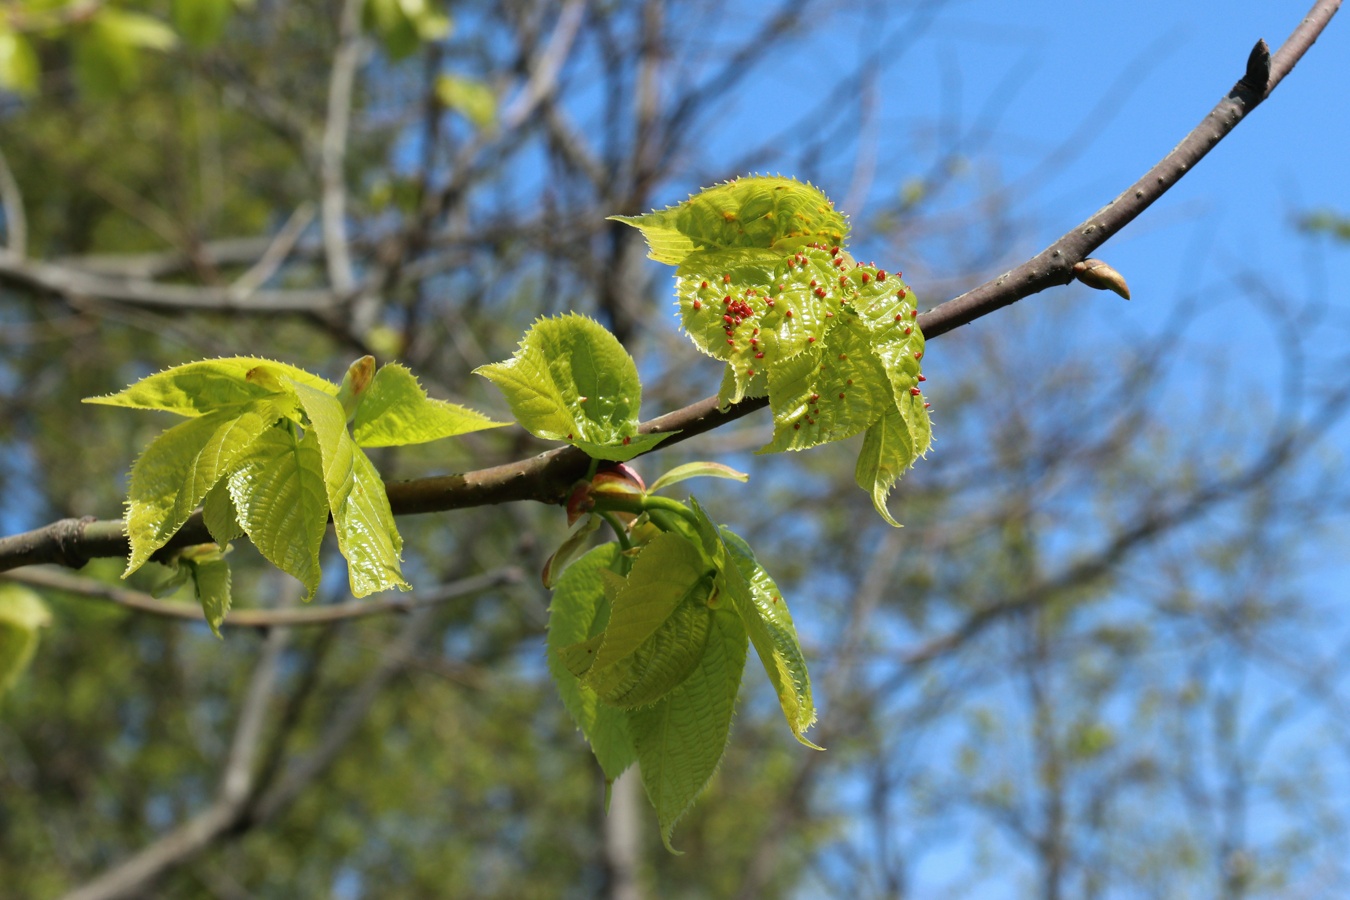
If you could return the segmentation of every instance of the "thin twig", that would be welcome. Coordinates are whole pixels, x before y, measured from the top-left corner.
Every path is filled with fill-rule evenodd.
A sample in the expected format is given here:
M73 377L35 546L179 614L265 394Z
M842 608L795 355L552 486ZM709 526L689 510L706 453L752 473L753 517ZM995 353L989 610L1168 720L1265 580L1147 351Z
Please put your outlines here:
M299 205L261 255L256 263L231 284L229 289L236 302L245 301L273 276L291 252L314 216L314 205L307 201Z
M269 633L261 657L254 669L238 718L216 799L209 807L122 862L66 895L65 900L110 900L141 895L162 874L194 857L234 825L245 808L252 789L253 772L269 702L279 674L281 657L290 637L290 629L276 628Z
M334 292L341 296L349 295L355 285L355 277L348 246L346 223L346 190L344 169L355 75L362 54L361 25L362 0L346 0L342 9L339 25L339 45L335 55L330 77L326 119L321 145L322 210L321 225L329 280Z
M253 609L231 610L220 627L245 628L324 625L340 621L397 612L406 613L419 608L440 604L500 585L518 583L524 579L523 573L517 567L506 567L444 584L436 588L408 595L395 595L369 600L356 600L307 608ZM65 592L83 598L110 602L129 610L195 623L205 623L205 616L197 604L159 600L148 594L50 568L29 568L0 576L35 587Z

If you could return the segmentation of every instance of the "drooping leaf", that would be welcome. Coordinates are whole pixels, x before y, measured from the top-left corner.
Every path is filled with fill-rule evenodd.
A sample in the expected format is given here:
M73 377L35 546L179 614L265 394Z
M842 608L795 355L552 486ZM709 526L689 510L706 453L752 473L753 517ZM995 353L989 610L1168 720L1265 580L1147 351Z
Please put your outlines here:
M551 589L555 586L562 574L586 545L596 530L598 530L603 521L599 516L587 515L572 524L567 536L557 549L546 561L541 574L541 580L544 587Z
M190 548L181 555L181 567L190 574L207 623L216 637L221 638L220 626L232 606L231 573L222 551L208 545L201 548Z
M695 545L676 533L663 533L642 547L624 583L613 598L608 624L583 681L605 702L625 708L650 704L682 682L699 660L708 634L710 611L707 604L713 587L712 571Z
M657 812L664 845L674 853L670 840L674 826L706 786L719 765L727 744L746 656L747 635L739 617L729 609L712 610L709 633L700 662L681 684L652 706L629 712L629 726L647 793Z
M601 638L609 615L602 576L619 564L620 550L612 543L595 548L567 568L559 580L550 605L547 645L547 662L560 696L571 717L589 742L607 780L612 782L634 761L635 755L626 715L620 710L600 702L594 690L585 686L569 671L562 653L563 648L575 646L591 638Z
M855 482L870 494L877 512L891 525L899 528L899 524L890 514L885 502L893 486L907 468L926 452L931 442L931 431L929 416L923 405L923 396L906 394L898 406L891 409L867 430L855 470Z
M336 396L295 382L297 394L319 444L325 487L340 551L348 562L349 580L353 595L359 598L374 592L395 588L406 590L411 588L402 577L399 563L402 544L379 473L347 432L345 412Z
M220 480L207 494L203 501L203 521L213 539L222 547L244 535L246 530L239 524L237 511L230 496L227 477Z
M729 551L729 557L734 565L724 570L726 587L734 608L741 618L778 698L792 732L799 742L814 749L822 749L803 736L816 719L806 662L790 612L780 590L756 559L748 544L723 526L720 533Z
M0 582L0 695L4 694L17 680L30 663L38 645L40 628L48 626L51 620L50 612L36 592L20 584Z
M623 462L653 447L669 435L637 434L638 416L641 399L641 386L634 361L614 336L594 320L573 313L535 322L512 359L476 369L500 388L519 423L537 437L571 443L595 458Z
M86 398L81 402L92 404L166 411L189 417L199 416L218 409L263 398L277 390L276 384L279 379L289 379L333 395L339 390L336 385L293 366L266 359L237 357L207 360L176 366L147 377L119 392L109 395ZM282 380L282 389L289 391L289 386Z
M226 407L189 420L165 431L150 444L132 467L127 513L127 529L131 550L126 574L133 572L174 535L211 488L240 463L256 440L275 422L289 413L295 404L293 398L283 395L270 395L231 407Z
M676 467L664 473L649 488L649 493L654 493L662 489L691 478L706 477L734 480L744 483L750 476L719 463L709 462L691 462Z
M814 242L836 247L844 241L848 230L847 220L835 210L826 196L815 187L784 177L752 177L737 179L703 191L684 202L670 208L635 217L615 216L609 218L640 229L649 244L651 259L678 266L696 251L735 248L773 249L783 255Z
M413 374L405 367L398 364L386 364L375 375L368 388L361 394L353 422L353 436L358 445L365 447L380 447L422 443L507 424L495 421L475 411L446 401L430 399Z
M317 435L312 429L299 439L291 427L270 428L253 446L247 458L227 479L228 493L239 522L261 554L279 568L299 580L306 587L305 600L312 599L318 587L320 575L320 548L327 526L329 507Z

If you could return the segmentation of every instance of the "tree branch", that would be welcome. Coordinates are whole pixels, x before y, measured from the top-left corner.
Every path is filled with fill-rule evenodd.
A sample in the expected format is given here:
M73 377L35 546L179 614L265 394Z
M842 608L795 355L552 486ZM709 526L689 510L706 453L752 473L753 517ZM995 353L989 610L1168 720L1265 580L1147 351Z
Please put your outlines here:
M917 321L927 339L933 339L1018 300L1073 279L1073 266L1132 221L1182 178L1253 109L1267 97L1317 39L1340 6L1340 0L1317 0L1309 13L1270 60L1268 74L1264 64L1263 42L1259 42L1242 78L1200 123L1169 153L1123 193L1026 263L922 314ZM561 504L572 485L585 474L590 459L576 448L562 447L531 458L476 471L386 484L392 509L397 516L527 500ZM122 521L66 520L0 540L0 571L43 562L77 567L93 557L125 555L128 548ZM678 432L661 444L662 448L721 426L768 405L765 398L749 399L722 412L713 396L642 424L642 433ZM168 543L167 550L209 541L210 537L198 514Z
M354 600L299 609L253 609L231 610L220 627L246 628L325 625L346 620L395 612L404 613L427 606L437 605L500 585L518 583L524 579L524 573L517 567L504 567L492 571L446 583L432 589L409 595L393 595L370 600ZM145 593L52 569L33 568L24 571L7 573L1 577L35 587L59 591L90 599L106 601L131 610L183 621L201 623L207 620L197 604L161 600Z

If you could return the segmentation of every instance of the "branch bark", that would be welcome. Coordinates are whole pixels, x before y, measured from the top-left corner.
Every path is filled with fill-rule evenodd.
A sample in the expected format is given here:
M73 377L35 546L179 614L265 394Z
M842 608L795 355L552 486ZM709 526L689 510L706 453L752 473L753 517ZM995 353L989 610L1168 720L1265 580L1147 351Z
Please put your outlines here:
M920 315L918 325L930 340L1031 295L1074 280L1073 266L1132 221L1182 178L1255 107L1264 101L1309 49L1341 5L1340 0L1319 0L1266 65L1265 41L1258 42L1241 79L1174 149L1119 196L1025 263ZM552 504L562 503L574 481L584 476L590 459L581 451L566 446L523 460L470 472L387 484L387 489L394 514L405 515L530 500ZM31 532L0 539L0 572L40 562L78 567L93 557L124 555L128 549L122 521L62 520ZM665 447L721 426L768 405L765 398L750 399L721 411L713 396L642 424L642 433L678 432L661 444ZM169 542L168 550L211 540L198 514ZM7 264L0 258L0 277Z

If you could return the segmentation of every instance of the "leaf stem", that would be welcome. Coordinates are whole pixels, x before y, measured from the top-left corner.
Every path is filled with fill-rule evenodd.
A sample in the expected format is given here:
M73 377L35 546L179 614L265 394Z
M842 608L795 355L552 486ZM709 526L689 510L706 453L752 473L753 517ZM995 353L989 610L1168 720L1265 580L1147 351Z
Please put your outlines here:
M615 534L617 540L624 552L632 549L632 543L626 529L618 518L613 512L606 510L597 510L597 512L611 528Z

